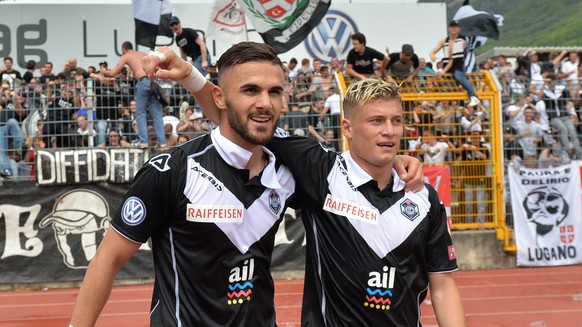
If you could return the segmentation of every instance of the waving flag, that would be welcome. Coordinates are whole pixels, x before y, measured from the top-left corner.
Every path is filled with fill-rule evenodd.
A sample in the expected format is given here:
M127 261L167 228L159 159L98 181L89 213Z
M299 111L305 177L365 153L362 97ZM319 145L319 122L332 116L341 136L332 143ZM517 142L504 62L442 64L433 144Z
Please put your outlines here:
M503 20L503 16L499 15L495 15L484 11L477 11L469 4L469 0L465 0L463 4L455 14L452 20L457 20L461 28L460 33L466 37L465 60L465 72L471 72L476 70L476 60L474 51L478 47L484 44L488 38L499 39L499 33L498 26L502 26Z
M152 49L155 47L157 35L172 37L173 33L169 26L169 22L171 15L171 5L169 0L132 0L133 11L133 15L135 23L135 31L136 45L142 45Z
M207 36L226 43L235 44L247 40L246 27L246 23L244 13L236 0L215 0L215 2L211 13L209 25L207 32Z
M325 16L332 0L238 0L246 15L256 30L267 44L271 45L278 53L283 53L293 48L304 40L311 31L321 20Z

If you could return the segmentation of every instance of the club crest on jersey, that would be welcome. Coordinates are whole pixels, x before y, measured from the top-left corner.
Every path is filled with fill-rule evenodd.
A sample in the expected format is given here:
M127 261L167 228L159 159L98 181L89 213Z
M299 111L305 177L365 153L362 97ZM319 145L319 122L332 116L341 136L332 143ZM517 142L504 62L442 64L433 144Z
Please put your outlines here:
M280 209L281 209L281 201L280 197L276 191L275 190L271 190L271 192L269 196L269 206L272 211L276 214L278 214Z
M171 155L167 153L162 153L150 159L149 164L159 171L164 172L170 170L170 168L168 164L169 158L170 160Z
M393 296L394 295L392 289L394 288L396 268L384 266L381 271L373 271L369 272L368 285L365 297L364 306L372 309L383 310L390 310Z
M244 261L242 266L232 268L230 272L227 296L227 303L230 305L235 305L242 304L246 301L251 301L252 290L254 286L252 282L254 271L254 259L252 258Z
M400 204L401 214L411 221L413 221L420 216L419 208L418 205L413 202L409 199L407 198Z

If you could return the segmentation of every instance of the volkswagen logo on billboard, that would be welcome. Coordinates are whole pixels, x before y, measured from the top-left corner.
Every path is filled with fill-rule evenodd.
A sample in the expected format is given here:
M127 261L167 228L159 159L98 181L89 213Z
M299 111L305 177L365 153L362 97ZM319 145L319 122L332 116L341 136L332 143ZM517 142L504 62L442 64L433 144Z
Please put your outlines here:
M342 12L335 10L329 10L319 24L315 27L304 41L304 44L308 52L314 59L317 58L325 63L329 63L331 58L336 56L341 60L346 58L351 48L351 40L350 36L359 30L353 20L347 15Z

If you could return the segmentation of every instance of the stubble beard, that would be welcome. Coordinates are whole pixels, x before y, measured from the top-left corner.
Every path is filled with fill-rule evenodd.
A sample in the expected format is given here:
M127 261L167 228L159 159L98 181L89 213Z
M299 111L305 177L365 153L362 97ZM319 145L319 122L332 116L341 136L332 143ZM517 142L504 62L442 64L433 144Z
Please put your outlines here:
M247 123L244 122L241 116L227 101L227 117L230 127L244 140L252 144L259 145L263 145L269 142L273 137L274 131L276 126L278 126L278 119L276 119L275 123L268 128L260 127L254 130L251 130Z

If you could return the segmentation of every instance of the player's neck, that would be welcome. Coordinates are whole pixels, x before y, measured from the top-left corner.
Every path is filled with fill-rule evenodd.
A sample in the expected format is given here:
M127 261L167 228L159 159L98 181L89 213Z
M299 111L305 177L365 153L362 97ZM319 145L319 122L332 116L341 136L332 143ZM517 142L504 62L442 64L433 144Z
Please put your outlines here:
M266 153L261 148L260 151L254 151L252 155L245 168L249 170L249 179L251 179L260 174L264 168L265 168L268 163L268 157Z

